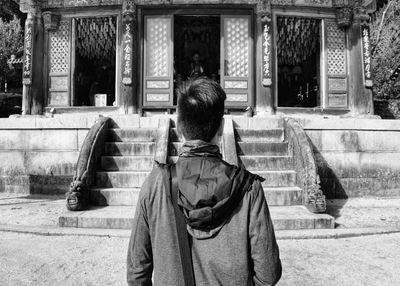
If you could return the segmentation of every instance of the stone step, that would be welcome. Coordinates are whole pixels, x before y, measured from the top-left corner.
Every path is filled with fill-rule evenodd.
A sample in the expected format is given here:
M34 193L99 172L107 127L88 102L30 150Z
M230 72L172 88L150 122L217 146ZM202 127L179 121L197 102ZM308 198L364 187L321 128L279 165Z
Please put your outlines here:
M288 143L286 142L237 142L237 154L240 155L266 155L283 156L287 156L288 154Z
M93 207L86 211L70 212L68 211L59 217L59 227L90 228L117 229L131 229L135 210L135 206L119 206ZM310 213L304 206L289 206L279 207L269 207L275 230L288 230L311 229L334 228L334 218L326 214L316 214Z
M293 169L293 162L291 156L266 156L260 155L256 156L240 155L239 159L243 164L249 171L264 170L288 170Z
M137 203L140 188L91 188L91 200L93 205L101 206L114 205L114 206L121 205L136 205ZM297 187L280 187L274 188L270 187L268 188L264 188L265 196L269 206L282 206L299 205L302 203L301 198L301 189Z
M102 156L101 161L101 166L102 170L111 171L150 171L153 166L154 160L153 156Z
M282 206L301 205L302 203L302 192L301 188L297 187L265 187L264 190L265 195L268 205L273 206Z
M283 128L284 126L284 118L280 116L272 116L248 117L241 115L239 116L233 116L231 117L234 123L234 128L253 129L263 130L270 129Z
M145 180L147 176L150 172L146 171L138 171L132 172L124 171L126 172L120 171L116 172L98 171L96 174L96 187L119 188L140 188Z
M177 128L173 127L175 128L170 128L170 142L183 142L184 140L184 139L181 133L178 132Z
M139 197L140 188L93 188L89 191L91 191L91 201L93 205L100 206L123 206L136 205Z
M105 155L116 156L126 155L135 156L135 155L140 156L138 155L145 156L151 156L154 154L155 148L155 143L153 142L106 142L105 145Z
M238 128L236 129L235 130L235 137L237 141L246 142L250 141L251 142L283 142L284 140L284 128L272 129L259 130L255 129L244 129Z
M253 171L252 173L256 174L264 178L265 180L262 184L263 187L292 187L296 186L296 172L292 170L288 170L283 171Z
M108 132L107 141L114 142L132 142L130 141L139 142L151 142L155 141L156 137L157 131L156 129L140 128L135 128L131 129L109 129Z
M185 142L171 142L169 145L169 151L168 155L171 156L178 156L181 149L184 143ZM220 149L220 153L222 149L221 147L221 143L219 147Z

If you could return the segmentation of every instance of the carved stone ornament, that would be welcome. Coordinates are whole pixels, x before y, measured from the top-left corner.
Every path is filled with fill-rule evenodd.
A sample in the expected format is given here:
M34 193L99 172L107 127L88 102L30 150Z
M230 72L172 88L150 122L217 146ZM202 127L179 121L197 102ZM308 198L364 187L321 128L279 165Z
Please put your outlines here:
M88 187L86 183L79 180L75 180L71 183L69 191L66 194L67 205L67 209L71 211L79 211L83 210L88 206L90 193Z
M61 16L60 15L53 12L47 11L45 13L44 11L42 15L43 19L44 25L45 30L49 31L53 31L57 30L59 25Z

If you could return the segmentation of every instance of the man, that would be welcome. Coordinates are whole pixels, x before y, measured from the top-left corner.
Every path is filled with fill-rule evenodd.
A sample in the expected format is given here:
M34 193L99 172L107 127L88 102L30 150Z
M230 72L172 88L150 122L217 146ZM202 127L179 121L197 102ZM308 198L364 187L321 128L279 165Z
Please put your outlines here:
M176 167L179 211L184 214L190 247L191 267L196 285L275 285L281 277L281 264L273 227L261 183L263 179L243 169L231 165L223 161L219 152L217 138L224 111L225 92L216 82L203 78L199 78L182 86L178 91L178 128L186 140L182 148ZM143 185L139 196L128 253L127 270L128 285L152 285L152 275L154 270L154 284L166 286L189 285L183 269L189 265L180 256L180 244L171 196L171 188L165 179L167 166L158 165L151 173Z

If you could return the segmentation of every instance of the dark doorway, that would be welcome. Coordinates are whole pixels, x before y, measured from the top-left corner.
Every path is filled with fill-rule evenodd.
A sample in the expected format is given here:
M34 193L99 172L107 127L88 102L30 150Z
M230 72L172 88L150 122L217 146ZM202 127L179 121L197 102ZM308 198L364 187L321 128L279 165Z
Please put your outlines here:
M174 81L179 81L198 76L206 76L219 82L220 62L220 15L211 16L195 15L197 16L176 15L174 18Z
M320 94L321 86L320 79L321 31L321 20L313 18L293 17L277 17L277 47L278 69L278 107L313 107L320 106Z
M74 93L73 106L110 106L115 105L115 87L116 53L116 44L117 20L114 15L109 17L81 18L75 20L76 37L74 86Z

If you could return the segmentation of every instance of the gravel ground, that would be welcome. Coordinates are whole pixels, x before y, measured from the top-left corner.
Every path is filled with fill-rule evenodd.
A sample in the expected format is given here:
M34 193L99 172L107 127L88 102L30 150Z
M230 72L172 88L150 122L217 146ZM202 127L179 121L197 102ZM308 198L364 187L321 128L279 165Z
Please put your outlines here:
M0 232L0 285L125 285L125 260L128 242L128 238L102 238L96 237L62 236L58 237ZM280 247L284 271L279 285L371 285L400 285L400 277L398 269L400 268L400 234L390 234L343 239L307 240L285 240L277 241Z

